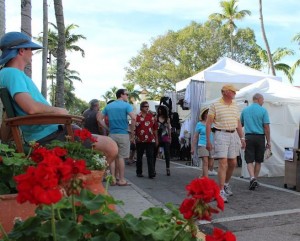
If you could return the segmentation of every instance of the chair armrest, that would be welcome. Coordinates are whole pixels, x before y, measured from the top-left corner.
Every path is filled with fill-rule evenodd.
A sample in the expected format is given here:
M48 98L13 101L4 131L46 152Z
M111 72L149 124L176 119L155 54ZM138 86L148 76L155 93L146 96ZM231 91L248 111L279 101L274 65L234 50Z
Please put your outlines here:
M38 114L23 116L8 118L4 121L6 121L7 125L11 126L30 125L34 125L53 124L70 124L75 121L78 122L82 122L84 118L84 117L72 115L68 115L54 114L46 113L48 114Z

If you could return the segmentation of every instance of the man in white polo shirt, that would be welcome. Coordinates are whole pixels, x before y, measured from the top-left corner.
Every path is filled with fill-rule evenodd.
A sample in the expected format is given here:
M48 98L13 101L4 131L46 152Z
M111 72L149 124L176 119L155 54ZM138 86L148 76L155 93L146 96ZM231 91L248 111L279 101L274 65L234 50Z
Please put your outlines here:
M235 168L237 160L236 158L239 154L240 143L244 149L246 145L243 132L238 108L234 100L237 89L232 85L223 85L221 90L222 96L219 100L210 106L206 123L206 135L207 143L206 147L210 152L212 149L212 144L210 141L211 126L214 125L213 131L215 132L214 139L214 158L219 160L218 175L220 194L224 201L224 202L228 202L227 197L233 195L229 182ZM239 141L237 137L236 130L240 139Z

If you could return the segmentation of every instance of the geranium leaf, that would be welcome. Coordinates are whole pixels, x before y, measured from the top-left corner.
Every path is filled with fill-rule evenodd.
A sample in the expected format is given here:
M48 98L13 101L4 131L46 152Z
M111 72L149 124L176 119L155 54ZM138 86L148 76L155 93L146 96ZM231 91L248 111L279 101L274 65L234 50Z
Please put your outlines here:
M58 239L62 241L68 240L69 241L78 241L78 238L82 235L80 232L79 228L76 226L80 225L73 221L64 219L65 220L61 220L56 223L56 231Z
M103 236L105 235L94 236L96 237L91 238L91 241L119 241L121 240L120 236L117 233L113 232L108 233L110 234Z

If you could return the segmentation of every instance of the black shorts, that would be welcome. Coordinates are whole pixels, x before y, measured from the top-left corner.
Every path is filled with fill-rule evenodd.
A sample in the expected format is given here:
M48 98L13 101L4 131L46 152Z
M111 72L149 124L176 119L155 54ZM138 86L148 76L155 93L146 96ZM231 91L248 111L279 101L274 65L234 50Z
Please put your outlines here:
M64 125L58 125L58 130L43 138L37 141L36 142L43 146L52 142L53 140L66 141L67 131ZM88 140L83 143L83 144L86 148L90 148L92 147L92 143ZM77 129L81 129L80 127L74 124L72 124L72 127L73 131ZM75 139L78 141L76 137Z
M246 143L245 156L246 163L252 163L254 162L261 163L264 161L265 143L265 135L251 134L246 134L245 139L246 139Z

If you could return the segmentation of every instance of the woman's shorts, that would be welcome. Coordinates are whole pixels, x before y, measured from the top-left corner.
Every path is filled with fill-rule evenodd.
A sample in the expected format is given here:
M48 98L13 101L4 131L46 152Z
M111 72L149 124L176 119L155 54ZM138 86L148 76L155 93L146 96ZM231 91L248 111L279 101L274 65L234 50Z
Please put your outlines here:
M198 157L206 157L213 158L213 152L211 151L209 152L206 148L205 146L198 146Z

